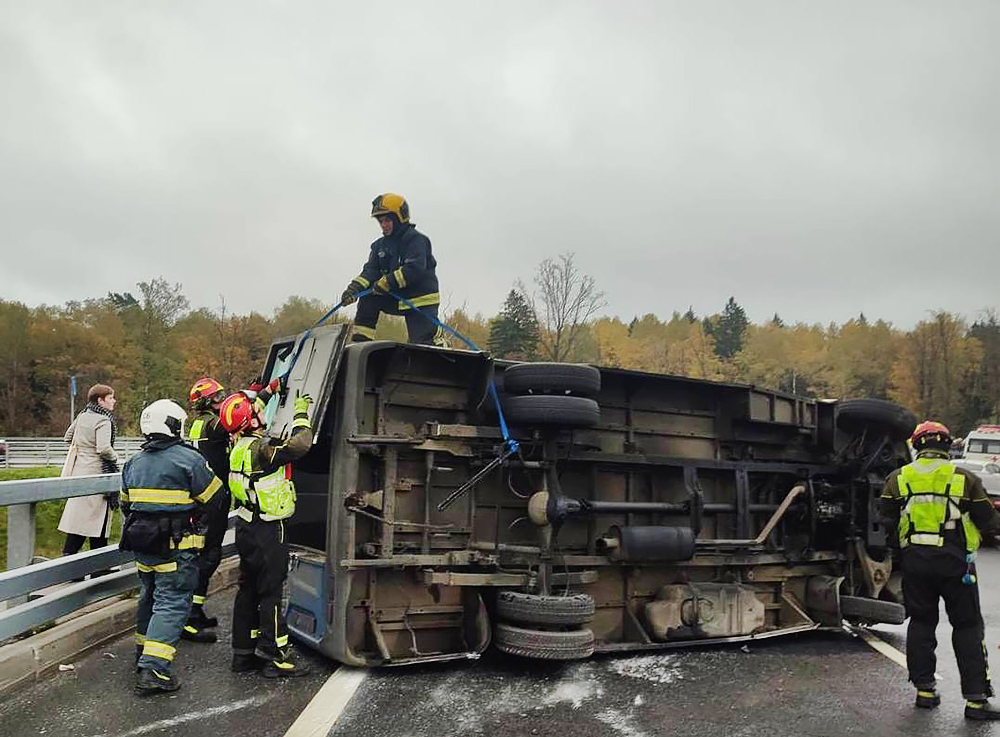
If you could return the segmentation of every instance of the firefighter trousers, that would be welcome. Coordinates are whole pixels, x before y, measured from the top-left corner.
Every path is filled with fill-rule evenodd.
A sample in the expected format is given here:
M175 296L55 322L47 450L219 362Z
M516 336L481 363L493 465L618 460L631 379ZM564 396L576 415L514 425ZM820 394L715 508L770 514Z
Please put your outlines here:
M181 631L188 617L198 574L197 560L198 550L182 550L165 557L136 553L136 561L141 587L136 613L136 644L142 646L142 651L138 664L139 669L150 669L169 676Z
M193 603L200 606L205 603L210 579L220 564L223 539L228 527L229 502L220 500L218 504L213 503L213 507L206 521L207 527L205 534L205 546L198 557L198 582L194 592ZM216 493L229 496L228 491L221 489Z
M288 555L284 540L284 530L282 521L264 521L255 517L251 523L239 518L236 523L236 545L240 558L239 586L234 605L232 642L234 654L254 654L266 659L283 661L287 656L289 638L284 615L281 608L283 588L287 575Z
M358 303L352 337L352 341L374 340L375 330L381 313L404 316L409 342L415 344L444 345L444 336L439 331L437 324L428 317L438 319L438 304L419 307L419 311L411 309L400 309L398 301L389 295L379 294L370 294L361 298Z
M912 546L902 552L903 592L906 611L910 618L906 643L906 653L910 681L918 688L933 688L935 684L936 658L936 629L939 618L939 599L943 599L952 630L952 643L960 673L962 693L968 700L982 700L994 694L990 682L977 583L963 583L963 577L969 568L963 556L955 552L937 548L919 549Z

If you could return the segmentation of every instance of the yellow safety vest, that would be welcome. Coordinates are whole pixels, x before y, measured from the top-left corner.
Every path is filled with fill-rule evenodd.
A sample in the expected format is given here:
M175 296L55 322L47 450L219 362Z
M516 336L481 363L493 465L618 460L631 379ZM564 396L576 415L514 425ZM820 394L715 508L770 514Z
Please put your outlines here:
M944 544L944 533L961 525L964 530L967 552L975 552L980 545L981 535L967 512L962 513L960 505L965 498L965 476L957 471L953 463L933 458L919 458L902 468L897 481L903 505L898 529L901 548L911 544L940 547Z
M205 422L205 420L199 418L193 421L189 430L189 440L196 449L198 446L198 441L203 440L203 433Z
M237 509L237 514L247 521L252 520L252 510L256 510L263 521L276 521L291 517L295 510L296 493L291 477L291 464L286 464L269 474L265 475L253 469L254 444L263 439L258 436L244 436L239 439L230 453L230 467L229 486L233 495L243 506Z

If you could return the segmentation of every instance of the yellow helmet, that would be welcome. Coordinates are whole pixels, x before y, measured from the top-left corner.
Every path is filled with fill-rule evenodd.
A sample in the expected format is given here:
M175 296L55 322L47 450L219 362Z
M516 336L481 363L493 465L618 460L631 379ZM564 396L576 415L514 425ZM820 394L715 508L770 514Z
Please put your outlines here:
M409 208L405 199L400 195L392 193L385 193L378 196L373 200L371 216L374 217L391 214L395 214L401 223L409 223Z

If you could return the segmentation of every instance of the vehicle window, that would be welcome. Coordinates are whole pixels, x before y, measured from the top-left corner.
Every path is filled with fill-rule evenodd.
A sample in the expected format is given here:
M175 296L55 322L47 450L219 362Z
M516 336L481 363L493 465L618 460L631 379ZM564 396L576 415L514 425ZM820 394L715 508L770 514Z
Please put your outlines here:
M1000 440L970 439L968 442L967 453L993 454L1000 454Z
M287 370L288 366L292 359L293 353L294 343L288 343L287 345L277 346L276 354L270 371L266 379L266 383L282 375ZM265 409L265 418L267 426L271 425L280 403L281 397L276 395L271 397Z
M319 428L327 409L326 399L332 391L332 383L338 367L342 348L347 336L346 326L339 324L316 327L302 343L301 349L287 380L287 389L284 396L273 396L264 410L269 434L279 437L287 433L293 418L293 408L296 392L310 395L314 400L309 411L310 418L315 428ZM265 367L268 380L281 376L289 369L295 354L296 342L280 341L272 345Z

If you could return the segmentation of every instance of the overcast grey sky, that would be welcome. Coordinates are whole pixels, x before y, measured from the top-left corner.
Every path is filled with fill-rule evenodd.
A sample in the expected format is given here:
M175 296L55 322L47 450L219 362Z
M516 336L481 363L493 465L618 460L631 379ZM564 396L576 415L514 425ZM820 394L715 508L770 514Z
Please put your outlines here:
M1000 305L999 43L1000 4L993 2L610 2L329 2L0 0L0 298L51 304L128 289L153 276L181 283L193 306L217 307L221 293L232 311L270 311L292 293L333 302L363 262L378 227L368 216L372 197L387 189L407 196L417 226L432 239L446 304L494 314L517 277L529 281L538 260L571 250L607 295L607 313L623 316L694 308L699 315L718 311L732 294L755 320L843 321L861 311L908 327L937 307L975 317L981 308Z

